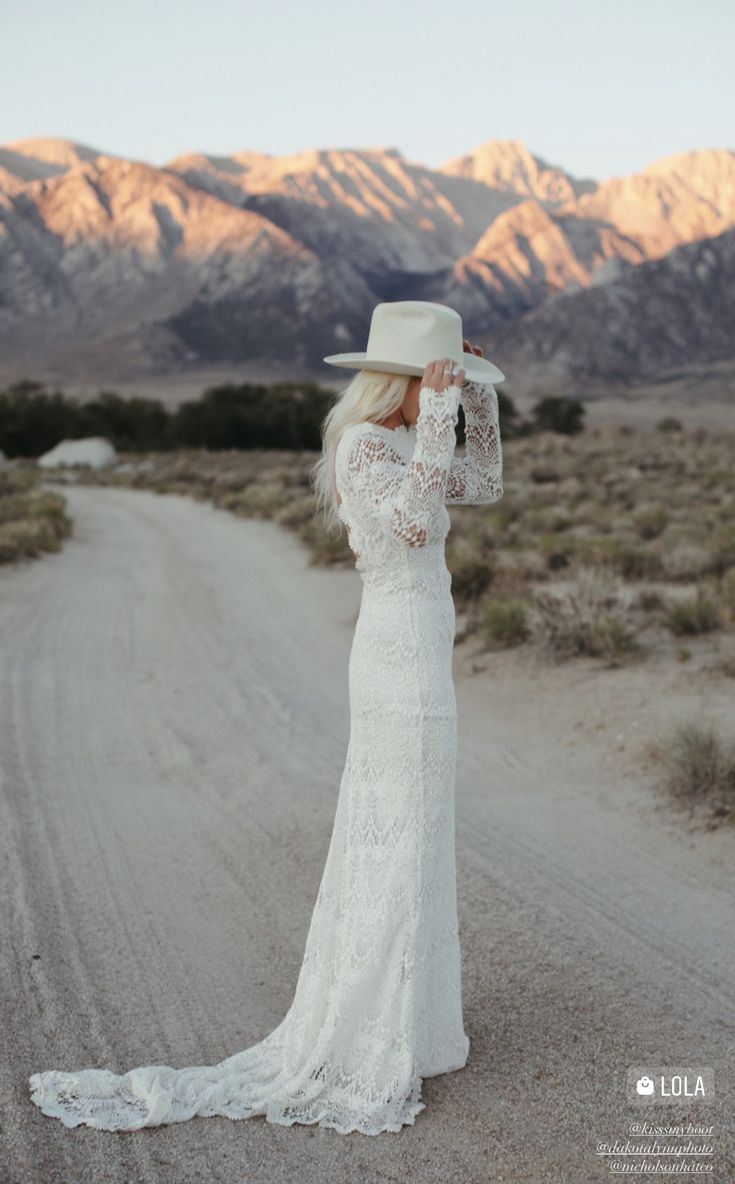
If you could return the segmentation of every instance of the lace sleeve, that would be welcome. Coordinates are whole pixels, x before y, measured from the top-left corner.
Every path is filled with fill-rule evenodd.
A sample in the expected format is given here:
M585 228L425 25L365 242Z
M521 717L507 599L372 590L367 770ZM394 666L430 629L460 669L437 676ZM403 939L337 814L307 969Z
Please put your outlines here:
M488 383L466 382L462 388L462 400L465 416L466 456L453 458L448 482L446 501L451 503L468 504L483 504L497 501L503 496L502 465L502 449L499 426L498 398L494 386Z
M346 455L346 472L353 492L369 500L386 531L393 537L413 547L426 545L428 535L428 526L432 516L445 499L450 468L456 440L455 429L458 417L459 387L452 385L442 393L424 385L419 392L419 414L416 424L416 441L408 464L392 449L389 442L376 432L360 432Z

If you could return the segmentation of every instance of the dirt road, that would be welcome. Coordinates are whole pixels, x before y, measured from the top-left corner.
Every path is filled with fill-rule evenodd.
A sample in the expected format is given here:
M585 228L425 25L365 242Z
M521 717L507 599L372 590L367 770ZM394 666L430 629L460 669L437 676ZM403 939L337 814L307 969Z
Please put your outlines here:
M626 1141L630 1121L695 1121L711 1127L715 1181L735 1180L735 890L729 861L707 859L707 846L600 794L590 761L571 762L552 734L524 733L522 717L485 710L477 678L457 678L460 737L457 816L458 880L466 1027L472 1043L466 1070L426 1081L416 1126L374 1139L314 1128L212 1118L122 1134L64 1127L32 1106L27 1074L51 1068L213 1064L264 1037L289 1007L329 839L348 733L347 660L361 589L355 572L314 570L294 537L270 523L245 521L185 497L71 485L66 489L76 529L61 553L0 573L0 857L2 861L2 1184L149 1184L385 1181L585 1184L610 1177L612 1156L597 1153L600 1142ZM624 1098L627 1067L714 1067L716 1099L642 1109Z

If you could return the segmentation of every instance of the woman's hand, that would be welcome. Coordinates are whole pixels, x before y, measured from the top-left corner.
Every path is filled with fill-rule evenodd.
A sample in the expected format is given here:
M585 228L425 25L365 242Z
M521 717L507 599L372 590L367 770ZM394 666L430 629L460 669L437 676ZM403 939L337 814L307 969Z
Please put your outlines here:
M483 358L484 354L482 347L478 346L473 346L466 338L463 342L463 348L465 352L474 354Z
M465 373L463 369L459 369L455 374L451 374L454 362L446 357L426 365L422 381L422 386L429 386L440 394L452 385L462 386L465 380Z

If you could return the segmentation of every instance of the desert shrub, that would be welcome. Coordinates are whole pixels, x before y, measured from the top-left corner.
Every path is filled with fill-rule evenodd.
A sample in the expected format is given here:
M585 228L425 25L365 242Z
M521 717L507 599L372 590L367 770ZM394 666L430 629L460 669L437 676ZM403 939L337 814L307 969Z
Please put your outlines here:
M0 524L14 521L27 516L31 499L27 493L16 493L0 497Z
M544 556L532 548L520 548L516 550L500 550L497 555L494 583L496 587L501 583L505 587L516 587L523 586L533 581L545 581L548 577L548 568Z
M73 526L72 521L65 512L65 501L59 494L45 493L37 499L30 498L25 510L17 518L0 522L0 564L38 556L43 552L58 550L64 537L71 533Z
M37 468L32 465L13 464L0 469L0 499L17 494L27 493L38 486L40 478Z
M722 651L718 656L717 660L714 664L713 669L728 678L735 679L735 647L731 647L729 650Z
M558 467L547 459L542 459L532 465L529 471L529 475L532 481L537 484L543 484L554 483L562 479L562 474Z
M525 517L524 524L533 532L552 534L566 531L572 526L573 521L569 513L557 507L537 508Z
M28 510L28 515L33 518L46 518L61 523L64 529L68 521L66 510L66 501L64 497L52 491L42 490L35 496L31 498Z
M574 536L567 534L548 533L541 536L535 541L539 552L543 557L549 571L558 571L568 567L577 556L583 544Z
M66 512L66 500L61 494L40 488L40 472L35 466L27 468L13 465L0 469L0 563L9 563L38 556L44 552L58 550L64 537L71 533L73 524Z
M658 747L663 760L667 788L676 798L694 804L705 800L720 813L731 813L735 808L735 743L723 741L713 724L708 721L686 720L675 724L663 738Z
M505 493L500 502L493 506L493 520L496 525L498 532L503 535L514 525L518 523L522 515L522 508L517 499L509 498Z
M450 534L450 543L446 546L447 565L451 573L453 593L464 601L477 599L492 583L494 576L494 555L482 547L481 543L471 536L458 536L453 541Z
M656 426L659 431L666 432L678 432L683 431L683 426L681 421L677 418L673 416L667 416L659 420Z
M669 603L664 619L666 624L675 636L703 634L718 629L722 623L720 609L715 599L707 592L700 588L695 595Z
M665 609L667 606L665 598L659 590L655 588L644 588L639 590L633 602L634 606L644 612L657 612Z
M312 519L314 512L314 500L312 494L306 494L291 499L274 511L272 519L280 525L293 529L297 529Z
M508 646L518 644L528 637L527 604L521 598L498 598L493 596L486 598L482 605L481 620L485 635L491 642Z
M605 565L626 579L635 579L654 578L660 574L661 568L660 556L655 552L627 538L612 535L601 538L588 540L580 548L580 554L589 565Z
M680 541L661 548L661 572L664 577L674 580L693 580L712 571L715 565L713 553L707 546L687 541Z
M584 514L578 519L585 522L589 528L599 536L608 536L612 531L613 524L611 519L609 505L603 501L598 502L593 494L587 494L584 503Z
M583 499L584 495L584 486L579 476L571 475L564 478L559 482L558 489L559 496L564 499L569 503L573 505Z
M535 589L528 616L530 636L546 652L560 658L581 655L615 657L632 649L636 642L627 616L631 600L630 593L613 573L603 567L582 567L577 572L570 586L562 590L550 589Z
M668 516L665 508L657 504L650 504L645 506L640 506L633 517L633 524L640 538L646 540L654 538L660 535L666 527L668 520Z
M239 492L248 487L255 480L255 476L236 470L234 471L226 471L214 475L212 479L211 486L215 498L219 498L221 494Z
M730 619L735 615L735 566L728 569L723 575L720 582L720 593L721 601Z
M712 555L712 569L719 574L722 574L730 568L735 566L735 529L730 523L735 520L735 513L731 510L727 524L718 525L713 531L709 540L709 545Z
M273 513L283 505L283 485L279 482L252 482L240 490L227 493L218 498L218 504L223 508L243 516L265 518L272 517Z
M339 532L335 529L325 530L322 521L312 517L298 528L297 532L299 537L310 550L312 565L330 565L348 563L354 564L355 558L349 546L347 539L347 533L344 528Z

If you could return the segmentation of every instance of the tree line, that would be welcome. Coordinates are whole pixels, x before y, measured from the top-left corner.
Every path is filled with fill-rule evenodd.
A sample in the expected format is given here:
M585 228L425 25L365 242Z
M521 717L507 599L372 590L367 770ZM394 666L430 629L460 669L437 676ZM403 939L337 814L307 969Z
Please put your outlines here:
M124 397L112 391L101 391L92 399L83 402L31 380L21 380L0 391L0 448L7 457L39 457L62 440L102 435L119 451L171 450L190 446L213 450L246 449L321 450L321 425L336 395L314 382L264 384L230 383L208 387L199 398L168 409L158 398ZM498 391L501 437L505 439L544 429L572 435L583 428L584 406L576 399L548 398L537 401L530 419L522 420L510 397ZM460 443L464 442L462 412L460 408Z

